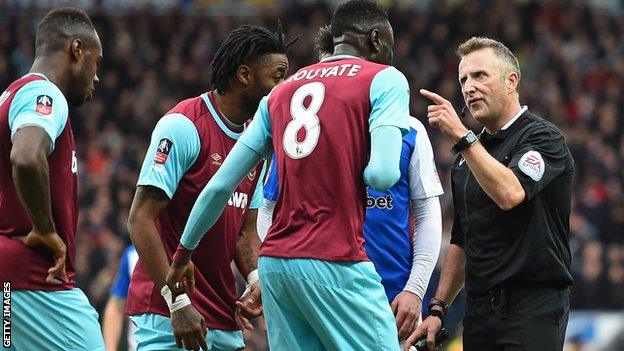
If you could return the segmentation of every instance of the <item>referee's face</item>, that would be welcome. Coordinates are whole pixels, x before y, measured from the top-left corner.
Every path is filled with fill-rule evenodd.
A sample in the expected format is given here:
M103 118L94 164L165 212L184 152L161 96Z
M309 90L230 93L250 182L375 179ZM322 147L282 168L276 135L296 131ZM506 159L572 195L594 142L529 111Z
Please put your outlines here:
M489 48L484 48L472 52L464 56L459 65L459 81L465 102L470 112L475 119L485 126L496 125L496 121L501 118L501 114L509 100L509 96L505 84L505 80L502 75L504 71L504 63L498 58L493 49Z

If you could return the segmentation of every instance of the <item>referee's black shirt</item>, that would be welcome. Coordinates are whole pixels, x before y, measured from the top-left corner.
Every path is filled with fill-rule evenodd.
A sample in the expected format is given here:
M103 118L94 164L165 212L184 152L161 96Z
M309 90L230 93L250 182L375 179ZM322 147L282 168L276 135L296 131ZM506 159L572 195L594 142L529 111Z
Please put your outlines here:
M516 287L545 287L562 288L572 284L572 277L570 272L571 254L569 246L569 220L571 209L571 191L574 160L559 129L549 122L525 110L523 114L507 128L494 135L483 132L478 138L489 154L512 170L519 180L526 194L525 201L509 211L503 211L482 189L461 156L455 162L451 171L453 199L455 211L451 242L463 248L466 254L466 291L471 294L484 294L493 288Z

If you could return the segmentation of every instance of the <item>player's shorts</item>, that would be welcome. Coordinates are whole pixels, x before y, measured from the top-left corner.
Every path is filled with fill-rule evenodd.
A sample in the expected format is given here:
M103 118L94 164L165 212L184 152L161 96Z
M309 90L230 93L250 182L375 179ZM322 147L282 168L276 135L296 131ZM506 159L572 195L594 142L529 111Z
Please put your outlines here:
M284 259L264 256L259 258L259 271L265 319L267 325L270 350L275 351L323 350L358 351L399 351L396 323L379 277L371 262L333 262L311 259Z
M21 351L97 351L104 350L104 345L97 313L90 304L85 294L78 287L70 290L52 292L20 290L12 292L11 319L12 345L8 350Z
M129 317L131 321L137 326L137 330L134 335L137 345L137 351L186 351L184 348L177 348L171 324L170 318L156 314L148 313ZM208 329L206 340L209 350L218 351L232 351L245 348L242 331L227 331L212 329Z

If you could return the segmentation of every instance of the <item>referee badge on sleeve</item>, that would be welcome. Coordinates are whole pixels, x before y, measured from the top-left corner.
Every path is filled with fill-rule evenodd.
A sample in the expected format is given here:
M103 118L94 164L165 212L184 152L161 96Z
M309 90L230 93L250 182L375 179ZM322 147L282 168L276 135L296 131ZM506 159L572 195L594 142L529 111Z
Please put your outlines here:
M545 170L545 163L540 153L536 151L528 151L523 155L518 162L518 166L521 171L535 181L541 180L544 174Z

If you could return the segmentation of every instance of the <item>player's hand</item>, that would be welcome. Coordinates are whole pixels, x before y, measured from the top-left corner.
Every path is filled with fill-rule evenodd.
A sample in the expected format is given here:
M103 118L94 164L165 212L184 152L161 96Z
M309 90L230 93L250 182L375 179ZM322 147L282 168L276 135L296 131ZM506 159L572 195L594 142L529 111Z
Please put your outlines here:
M207 350L208 348L206 340L207 329L205 320L192 305L188 305L180 309L171 313L171 321L177 347L180 348L197 351L201 348L203 350Z
M246 329L249 330L254 330L253 326L248 320L262 315L263 310L262 305L260 285L259 282L256 282L244 292L239 301L236 301L235 320L238 326L242 330Z
M442 328L442 322L439 317L432 316L428 316L416 329L408 338L405 343L403 351L409 351L410 346L411 346L417 341L424 337L428 338L427 339L427 345L430 350L435 350L435 338L437 334Z
M166 277L166 283L169 287L172 293L174 303L176 297L181 294L186 293L194 293L195 291L194 264L190 261L183 265L173 262L168 273ZM181 279L184 277L184 280Z
M68 280L66 272L66 257L67 249L65 244L56 232L45 234L43 234L34 229L26 236L18 237L13 237L28 246L35 246L40 245L45 247L52 252L54 260L54 265L48 270L48 274L45 281L50 284L61 284Z
M434 104L428 106L428 112L427 116L429 124L434 127L437 127L455 143L458 141L468 133L468 129L463 125L451 103L440 95L425 89L420 89L420 93L425 97L432 101Z
M401 341L405 340L415 329L421 310L422 300L415 294L408 291L403 291L394 298L391 304L392 311L395 316L399 339Z

